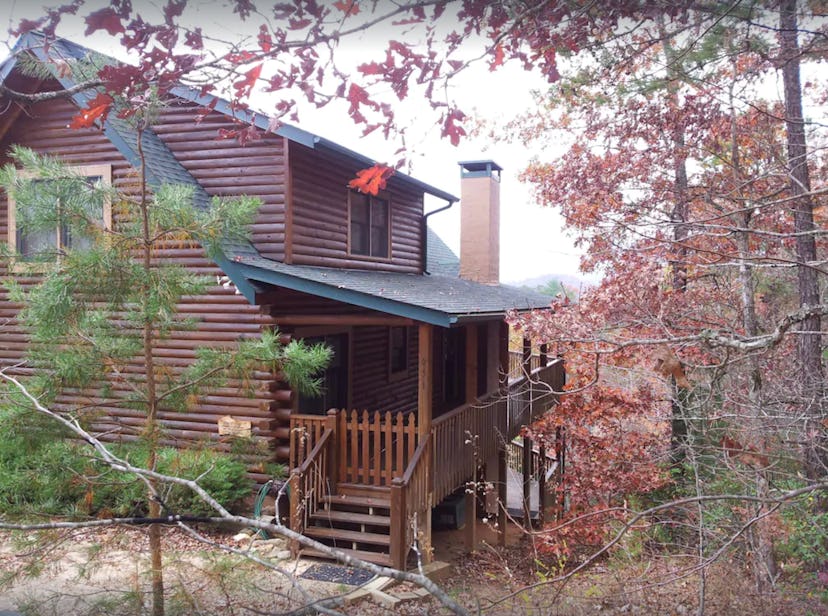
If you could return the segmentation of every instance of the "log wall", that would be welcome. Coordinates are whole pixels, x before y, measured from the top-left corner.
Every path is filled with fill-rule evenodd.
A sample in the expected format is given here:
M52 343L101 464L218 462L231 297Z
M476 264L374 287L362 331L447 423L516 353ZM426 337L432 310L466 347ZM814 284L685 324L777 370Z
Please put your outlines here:
M58 157L72 165L111 164L113 185L128 192L135 189L135 171L101 132L95 129L71 130L67 127L77 110L65 100L33 104L14 124L0 144L0 164L9 162L6 152L10 143L17 143ZM197 400L188 413L182 414L164 410L160 415L165 431L165 444L176 445L195 440L218 442L217 420L224 415L252 422L254 437L270 448L274 444L277 416L290 412L291 392L271 374L261 373L255 376L256 396L251 399L233 387L217 390ZM198 322L195 330L173 331L169 339L159 343L157 358L173 379L190 364L199 346L233 345L239 338L257 337L263 329L273 325L272 319L232 290L215 284L202 295L185 298L179 306L182 315ZM197 147L185 146L184 130L177 132L172 126L186 119L183 110L170 109L162 117L163 133L212 194L242 194L255 186L237 183L225 188L226 170L234 167L219 155L226 144L217 145L209 155ZM102 401L101 391L67 392L59 399L63 405L96 403L103 413L95 428L105 431L116 429L111 438L134 439L142 422L141 412L121 407L122 392L116 389L111 398ZM27 349L27 337L16 318L20 306L9 301L6 291L0 287L0 367L21 362ZM193 271L214 277L221 274L219 268L208 260L200 248L175 246L159 252L159 258L169 258L188 265ZM0 241L8 238L8 206L5 194L0 194ZM268 229L258 224L256 232L259 240L278 252L278 233L270 235ZM279 209L280 193L271 190L267 197L271 213ZM38 283L36 276L16 277L23 285ZM278 185L278 166L274 166L270 185ZM137 363L131 369L139 373L142 367ZM0 268L0 277L9 273Z
M185 101L175 100L162 110L153 129L164 141L179 161L199 182L210 195L226 197L250 196L258 198L263 202L258 217L251 230L251 240L263 256L278 260L284 260L285 246L286 165L284 139L269 133L261 135L261 139L249 142L242 147L235 138L219 139L219 130L233 131L239 128L231 119L215 110L201 119L204 108Z
M309 149L292 141L289 146L289 160L292 190L291 257L294 264L416 273L421 273L423 194L405 186L391 178L384 196L389 199L391 214L391 258L387 259L348 254L348 183L362 166L341 156Z

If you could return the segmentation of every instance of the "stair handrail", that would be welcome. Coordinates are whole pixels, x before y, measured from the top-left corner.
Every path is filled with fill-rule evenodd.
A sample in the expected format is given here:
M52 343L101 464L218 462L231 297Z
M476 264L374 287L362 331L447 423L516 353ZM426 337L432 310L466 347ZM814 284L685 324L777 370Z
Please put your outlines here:
M393 478L391 487L390 528L390 554L392 566L401 570L405 569L408 552L414 542L417 529L412 523L416 515L417 526L424 528L431 524L427 517L430 511L431 482L433 478L429 470L432 435L430 433L427 438L423 438L415 450L402 476ZM431 546L425 546L427 550Z
M316 511L317 506L329 488L327 484L331 451L330 445L333 443L335 431L328 426L323 432L321 437L300 466L292 470L289 484L290 490L290 519L291 529L303 535L308 523L309 516ZM298 551L298 543L293 542L291 548L295 556Z

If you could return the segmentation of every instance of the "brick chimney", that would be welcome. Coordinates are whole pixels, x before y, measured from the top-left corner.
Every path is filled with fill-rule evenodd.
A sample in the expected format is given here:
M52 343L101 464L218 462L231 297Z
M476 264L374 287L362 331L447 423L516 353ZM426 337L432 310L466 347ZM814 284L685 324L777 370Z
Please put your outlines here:
M487 284L499 284L500 178L501 167L491 160L474 161L460 162L461 174L461 221L460 244L460 277L465 279Z

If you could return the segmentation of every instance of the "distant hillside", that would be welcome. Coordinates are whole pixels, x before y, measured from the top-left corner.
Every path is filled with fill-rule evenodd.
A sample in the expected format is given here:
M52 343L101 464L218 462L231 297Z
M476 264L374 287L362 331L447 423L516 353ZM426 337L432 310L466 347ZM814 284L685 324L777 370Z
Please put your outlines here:
M539 287L545 287L551 282L557 281L565 287L568 293L578 296L581 290L594 284L579 276L568 274L546 274L548 275L539 276L518 280L512 280L507 282L510 286L526 287L537 291Z

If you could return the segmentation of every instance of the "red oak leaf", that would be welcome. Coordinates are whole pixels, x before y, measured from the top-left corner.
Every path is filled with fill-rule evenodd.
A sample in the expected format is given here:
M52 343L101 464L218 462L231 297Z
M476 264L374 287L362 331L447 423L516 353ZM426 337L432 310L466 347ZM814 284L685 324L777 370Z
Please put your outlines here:
M126 31L118 14L111 7L98 10L89 14L86 18L87 28L84 35L88 36L98 30L104 29L112 36Z
M340 10L347 15L354 15L358 14L360 10L358 4L357 0L339 0L333 4L334 7Z
M466 117L464 113L457 109L455 109L447 114L443 127L442 136L448 136L453 146L457 146L459 144L461 137L466 135L465 129L457 123L464 121Z
M266 53L270 52L273 46L273 41L271 36L268 30L266 25L262 24L260 28L258 36L258 42L261 49Z
M489 66L490 70L495 70L499 66L503 64L505 54L504 53L503 45L499 44L494 47L494 57Z
M89 102L86 108L81 110L73 119L68 127L73 129L86 128L93 126L95 120L100 119L102 124L105 120L114 101L110 95L101 93L96 96L93 100Z
M233 86L236 92L236 97L239 98L249 95L256 82L261 74L263 64L258 64L244 73L243 78L233 83Z
M348 183L348 187L359 191L366 194L377 195L379 191L385 188L387 181L394 173L394 169L383 164L375 164L374 166L364 169L358 171L355 178Z

